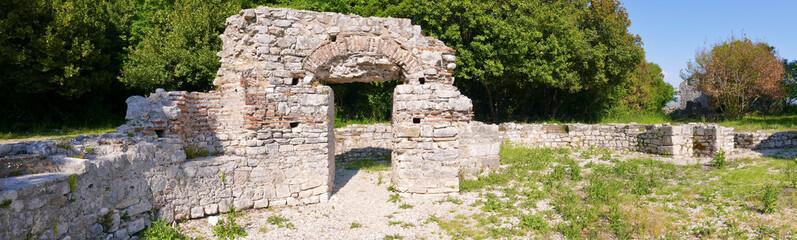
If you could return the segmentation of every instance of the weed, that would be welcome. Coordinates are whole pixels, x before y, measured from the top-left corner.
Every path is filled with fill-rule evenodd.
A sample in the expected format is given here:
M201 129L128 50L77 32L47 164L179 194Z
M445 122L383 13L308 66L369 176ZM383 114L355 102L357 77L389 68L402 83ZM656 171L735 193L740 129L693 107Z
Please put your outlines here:
M98 222L103 228L106 231L110 230L113 225L113 220L112 213L113 212L109 211L104 215L100 216L97 220L97 224Z
M211 152L206 149L200 147L195 145L189 145L184 147L184 151L187 160L193 159L201 157L205 157L213 155Z
M381 172L378 175L378 179L377 186L380 186L383 182L383 176Z
M61 140L56 142L56 147L62 149L66 150L70 150L72 149L72 145L70 144L68 139L61 139Z
M76 186L77 176L76 174L72 174L68 177L70 192L72 193L76 192Z
M4 209L8 209L12 203L13 201L9 199L6 200L5 200L1 203L0 204L0 208Z
M409 204L403 203L405 204L402 204L398 207L401 209L411 209L415 206Z
M797 188L797 158L793 158L793 164L788 164L787 168L785 171L785 175L784 177L789 186L793 188Z
M350 229L358 228L362 226L360 223L356 222L352 222L350 225Z
M126 210L120 218L125 221L129 221L131 219L128 213L128 210L127 212Z
M449 197L446 198L442 200L437 201L437 203L448 202L450 202L457 205L460 205L464 202L463 201L455 198Z
M761 212L764 213L773 213L775 212L778 199L778 195L780 194L779 188L778 190L777 187L773 185L767 185L763 191L763 193L761 199L762 203L762 207Z
M402 221L390 221L389 220L388 225L392 226L395 225L399 225L403 223Z
M221 177L221 181L222 183L226 183L226 173L224 172L222 172Z
M85 149L85 153L88 154L92 154L94 150L94 148L92 147L88 147Z
M135 134L131 132L126 134L128 135L127 136L132 138L133 136L134 138Z
M386 201L389 202L396 204L400 202L401 201L400 197L398 193L396 193L391 195L390 196L388 200Z
M173 228L163 219L158 219L157 221L153 222L151 226L144 230L143 237L145 239L154 239L177 240L187 240L188 238L180 233L179 228Z
M259 232L264 233L266 233L268 230L269 229L265 226L263 226L259 228Z
M395 192L397 191L394 186L390 185L392 186L389 186L388 185L387 190L391 192Z
M546 231L548 227L548 223L541 217L532 215L526 215L521 217L520 226L521 228L526 229L532 229L536 231L546 232L544 231Z
M288 219L283 217L279 215L275 215L267 218L267 223L278 226L278 228L291 228L294 226Z
M720 169L724 168L726 165L725 153L724 150L720 149L715 155L713 159L713 165Z
M386 236L382 239L385 240L397 240L404 239L404 236L403 236L399 234L394 234L390 235L384 235Z
M240 237L246 237L247 235L243 227L242 227L235 222L235 218L233 214L227 214L226 219L220 219L216 226L212 226L213 235L217 237L221 240L229 239L233 240Z

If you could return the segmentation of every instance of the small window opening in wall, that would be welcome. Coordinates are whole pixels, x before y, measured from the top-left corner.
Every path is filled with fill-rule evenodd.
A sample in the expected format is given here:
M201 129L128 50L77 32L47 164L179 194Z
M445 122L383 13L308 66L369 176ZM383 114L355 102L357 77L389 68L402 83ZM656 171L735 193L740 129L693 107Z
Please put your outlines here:
M298 85L299 81L299 78L293 78L291 84L292 85Z
M155 134L156 132L157 137L161 138L164 137L165 131L163 130L155 130Z
M421 118L413 118L413 122L414 124L418 124L421 123Z
M330 36L330 42L336 42L337 35L333 35L335 36Z
M421 85L425 84L425 78L419 78L418 80Z
M299 122L291 122L290 124L290 128L295 128L299 126Z

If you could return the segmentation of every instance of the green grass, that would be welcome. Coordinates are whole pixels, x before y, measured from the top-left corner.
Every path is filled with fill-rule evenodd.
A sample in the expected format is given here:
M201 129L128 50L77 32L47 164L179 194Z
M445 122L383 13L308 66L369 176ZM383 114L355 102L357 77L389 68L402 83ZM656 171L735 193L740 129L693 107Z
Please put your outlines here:
M366 119L358 119L340 118L336 115L336 116L334 124L334 128L340 128L345 127L351 125L359 124L360 125L368 125L378 123L389 123L389 121L379 121L372 119L364 118Z
M640 124L658 124L670 122L672 121L671 117L663 113L659 112L629 112L627 113L611 113L601 119L599 123L603 124L614 123L630 123L634 122Z
M748 116L738 120L722 120L717 123L727 127L734 127L736 131L744 131L767 130L776 130L780 131L785 130L797 130L797 114L785 114L781 115Z
M715 121L706 121L699 119L673 119L669 116L665 114L657 112L635 112L631 113L612 113L606 116L596 123L602 124L617 123L629 123L633 122L641 124L660 124L665 123L694 122L715 123L727 127L732 127L737 131L754 131L759 130L774 131L797 130L797 113L789 113L774 115L756 115L746 116L741 119L727 119Z
M385 159L360 159L348 161L340 161L335 163L343 166L343 168L347 170L356 170L369 172L390 171L391 167L389 158L390 158L389 154Z
M786 170L797 167L797 162L770 158L728 160L726 167L721 169L702 165L677 165L652 159L637 159L619 160L610 154L603 155L610 164L586 164L582 168L566 149L529 149L505 143L500 152L501 164L508 166L495 173L473 180L463 180L460 184L461 192L477 192L479 198L473 206L485 212L445 219L430 216L430 221L436 222L448 234L456 239L512 238L543 237L550 231L569 239L615 238L619 239L640 238L736 238L750 234L754 236L770 236L761 232L746 232L759 226L762 221L767 221L766 227L774 227L774 239L797 234L797 227L789 220L795 217L793 211L782 211L797 208L797 192L789 190L790 180ZM544 211L537 210L537 205L543 199L554 208Z
M77 128L67 128L52 130L54 129L36 129L28 131L22 131L0 132L0 140L13 140L17 139L40 138L51 138L72 137L80 135L101 134L116 131L115 127L119 125L115 125L113 126L85 127Z

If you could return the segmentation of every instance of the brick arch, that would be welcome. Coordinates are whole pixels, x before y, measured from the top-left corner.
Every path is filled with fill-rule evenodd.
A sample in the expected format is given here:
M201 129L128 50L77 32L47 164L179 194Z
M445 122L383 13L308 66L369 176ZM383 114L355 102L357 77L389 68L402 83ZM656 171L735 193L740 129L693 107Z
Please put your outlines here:
M412 52L393 39L381 37L356 35L349 35L345 36L340 36L334 41L329 41L321 44L314 49L303 61L303 66L305 70L313 74L323 66L338 58L344 58L355 54L380 55L387 57L390 61L400 67L407 81L414 80L424 77L422 61Z

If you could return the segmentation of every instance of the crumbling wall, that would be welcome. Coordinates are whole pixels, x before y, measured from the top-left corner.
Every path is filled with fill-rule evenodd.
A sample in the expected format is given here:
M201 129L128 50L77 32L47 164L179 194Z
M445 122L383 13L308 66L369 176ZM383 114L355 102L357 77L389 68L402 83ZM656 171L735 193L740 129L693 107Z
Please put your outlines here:
M49 172L10 177L0 179L0 202L8 202L8 206L0 209L0 238L6 239L47 238L58 239L68 236L77 239L97 239L112 235L122 240L141 230L155 219L162 218L169 221L201 217L226 212L231 208L239 210L275 206L288 206L321 202L328 200L325 175L310 176L301 169L265 158L260 159L236 156L215 156L187 159L181 142L177 139L146 137L128 137L124 134L112 133L96 137L72 141L62 146L73 150L68 151L57 149L44 156L36 152L12 153L9 157L36 156L54 163L53 169ZM56 143L26 143L32 150L41 145L51 146Z
M751 149L757 149L755 150L764 149L791 148L797 147L797 131L773 132L755 131L757 132L742 132L733 134L734 142L736 148Z

